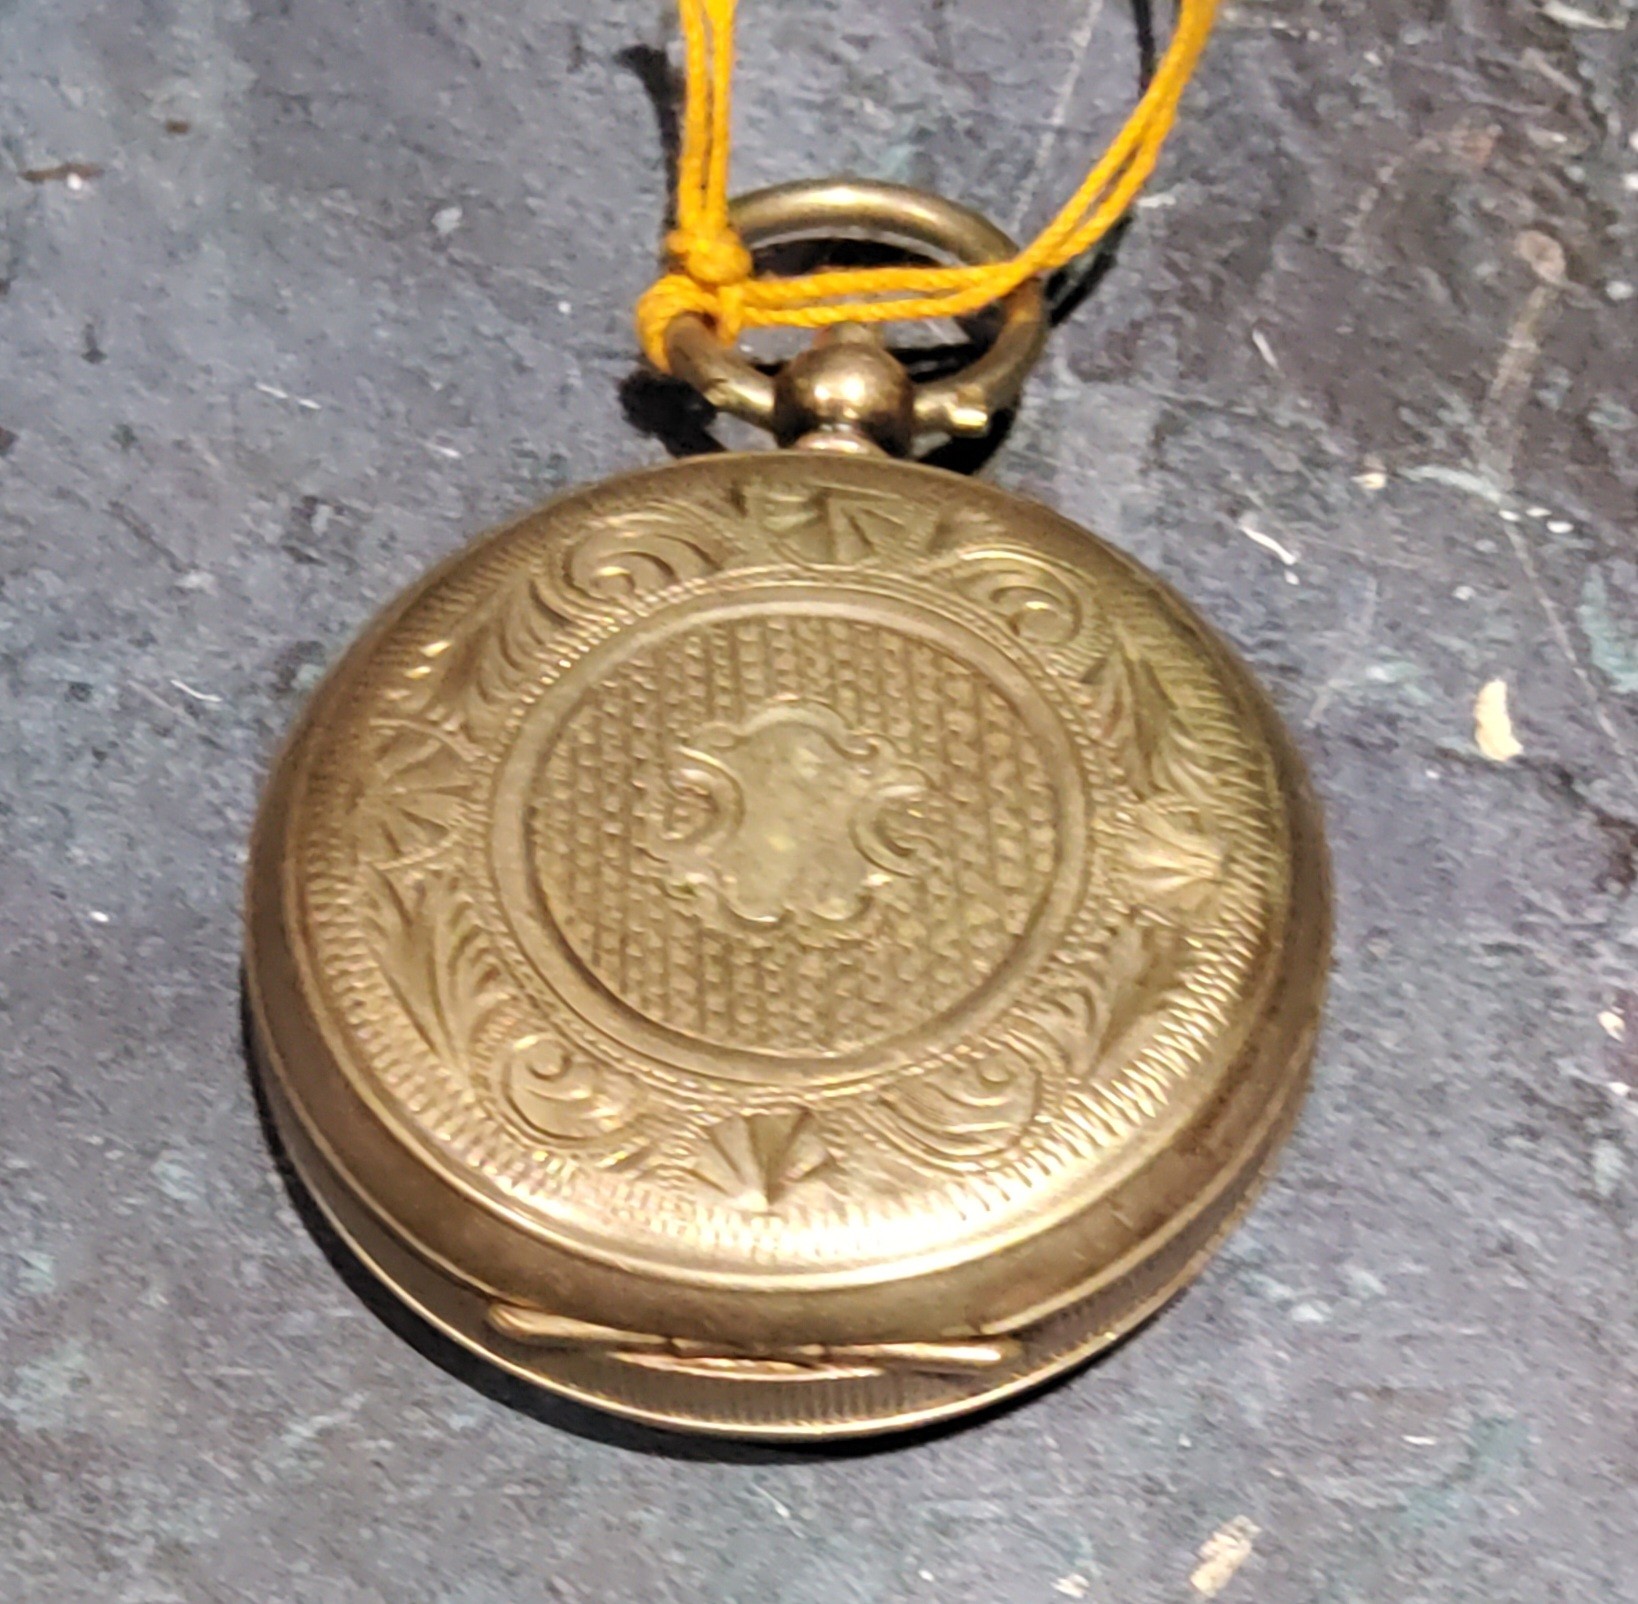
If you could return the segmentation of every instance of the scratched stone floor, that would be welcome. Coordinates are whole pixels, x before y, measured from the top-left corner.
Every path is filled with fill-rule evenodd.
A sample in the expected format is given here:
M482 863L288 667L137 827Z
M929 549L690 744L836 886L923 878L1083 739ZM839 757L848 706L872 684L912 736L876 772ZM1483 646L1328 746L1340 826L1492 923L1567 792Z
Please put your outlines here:
M726 1450L648 1435L488 1385L370 1311L305 1229L268 1154L240 1050L238 884L257 780L308 686L374 607L457 540L560 486L663 458L677 409L633 375L629 314L662 227L662 1L0 0L0 1404L0 1596L9 1601L523 1604L547 1601L1242 1601L1246 1604L1619 1601L1638 1568L1638 52L1631 0L1243 0L1229 7L1179 133L1107 275L1064 327L988 474L1092 523L1171 577L1242 645L1300 735L1331 811L1341 916L1334 996L1313 1099L1272 1190L1195 1290L1102 1364L1008 1414L929 1440L846 1456ZM1045 216L1134 84L1133 20L1119 0L745 0L738 182L852 169L934 185L1017 225ZM1475 696L1505 680L1521 756L1492 762L1474 745Z

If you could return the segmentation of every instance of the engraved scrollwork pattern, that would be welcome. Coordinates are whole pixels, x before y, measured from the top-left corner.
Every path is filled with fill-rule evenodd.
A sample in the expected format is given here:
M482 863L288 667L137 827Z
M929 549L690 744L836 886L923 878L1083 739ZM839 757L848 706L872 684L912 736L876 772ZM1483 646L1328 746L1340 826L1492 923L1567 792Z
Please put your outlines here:
M462 621L461 627L422 642L392 688L392 697L407 714L438 723L480 744L508 714L519 682L529 674L570 619L551 605L536 574L526 572L509 578L472 619Z
M635 1078L571 1048L554 1035L530 1031L512 1040L497 1056L496 1081L507 1107L534 1136L577 1145L607 1138L629 1124L641 1106L641 1089Z
M1043 653L1061 673L1078 674L1089 666L1098 612L1096 599L1082 577L1030 553L987 547L966 550L931 571L957 592L993 612L1020 642Z
M431 720L406 718L380 721L374 728L373 785L360 795L357 838L360 862L376 865L385 873L432 860L446 844L470 795L471 749L461 737Z
M634 599L652 595L676 585L714 573L724 565L727 544L716 520L689 505L661 506L607 516L564 547L557 561L548 570L554 598L573 613L616 611Z
M1152 663L1118 628L1106 653L1087 674L1097 735L1120 769L1135 801L1125 814L1127 830L1126 877L1147 913L1170 920L1199 914L1211 898L1226 865L1227 849L1204 824L1215 812L1212 768L1186 715Z
M447 870L405 877L384 871L375 877L380 959L383 971L404 1012L436 1059L451 1070L463 1065L488 1015L505 1001L504 973L492 951L476 908L456 877Z
M1040 1066L1019 1042L998 1042L992 1047L908 1080L880 1097L872 1112L884 1136L898 1147L932 1165L959 1170L984 1164L1015 1146L1039 1112L1044 1088Z
M607 1138L629 1125L641 1101L635 1078L596 1056L577 1051L548 1032L526 1033L497 1050L484 1043L485 1026L511 999L504 961L472 897L459 861L458 826L481 802L475 779L482 751L527 685L539 679L560 636L585 614L707 574L720 563L720 540L702 519L679 523L679 509L662 507L599 521L556 553L557 562L523 570L498 587L461 627L420 643L389 694L395 713L373 722L372 783L362 788L351 822L358 862L370 866L365 898L374 915L377 959L392 995L447 1076L487 1088L532 1136L577 1146Z

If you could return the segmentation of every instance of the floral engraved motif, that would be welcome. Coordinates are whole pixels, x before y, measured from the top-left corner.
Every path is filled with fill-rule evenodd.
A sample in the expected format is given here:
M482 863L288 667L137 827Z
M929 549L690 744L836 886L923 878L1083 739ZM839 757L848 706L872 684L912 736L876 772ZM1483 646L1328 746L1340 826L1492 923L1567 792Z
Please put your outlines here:
M1209 809L1211 800L1211 768L1201 752L1184 713L1153 664L1117 628L1111 649L1082 676L1093 697L1094 724L1140 798L1147 800L1162 792L1170 792L1192 807Z
M806 1109L736 1115L713 1126L692 1165L692 1173L731 1201L750 1210L765 1211L777 1205L792 1189L830 1165L832 1160L813 1117Z
M1209 834L1206 823L1213 815L1212 769L1177 698L1146 659L1117 631L1113 647L1085 676L1094 699L1095 721L1104 743L1139 801L1127 820L1127 848L1124 859L1128 881L1143 911L1165 920L1198 914L1218 891L1228 859L1224 845Z
M748 480L739 492L747 515L773 540L783 554L800 564L820 566L846 566L879 557L927 551L935 538L936 519L901 496L867 490L856 485L799 484Z
M1194 815L1160 799L1140 805L1133 817L1133 841L1125 860L1126 875L1148 911L1167 914L1196 914L1211 900L1219 883L1226 856L1222 846L1193 826Z
M445 845L471 792L471 762L463 744L447 730L426 720L383 720L371 733L378 738L373 767L376 784L361 791L357 824L360 861L386 866L405 866L428 859Z
M545 598L537 579L526 574L503 587L473 619L463 622L461 630L423 645L398 691L398 700L417 715L481 740L497 717L504 716L518 685L534 673L552 638L570 621Z
M693 801L696 822L674 836L651 828L647 848L664 867L667 890L720 929L770 929L787 920L816 931L856 925L870 907L875 890L893 878L912 873L925 862L925 840L915 832L916 809L929 790L922 771L898 759L884 738L856 734L831 710L798 702L775 702L738 725L713 724L673 751L665 779L679 799Z
M995 1158L1017 1142L1038 1112L1042 1090L1039 1069L1016 1045L1002 1044L983 1055L943 1067L883 1096L877 1108L887 1134L900 1146L937 1164L958 1167Z
M465 1074L469 1068L473 1039L507 995L502 966L490 948L473 905L453 875L420 875L410 878L380 873L374 877L379 891L375 906L380 932L379 958L386 978L403 1009L431 1052L445 1067Z
M1123 927L1101 959L1083 966L1083 983L1053 999L1038 1021L1054 1046L1072 1082L1104 1079L1136 1056L1161 1021L1165 1004L1185 978L1187 944L1181 932L1165 927L1136 923Z
M565 1142L585 1142L609 1136L631 1121L639 1100L639 1087L632 1077L571 1049L554 1037L533 1033L516 1038L502 1053L498 1074L499 1088L511 1111L536 1133Z

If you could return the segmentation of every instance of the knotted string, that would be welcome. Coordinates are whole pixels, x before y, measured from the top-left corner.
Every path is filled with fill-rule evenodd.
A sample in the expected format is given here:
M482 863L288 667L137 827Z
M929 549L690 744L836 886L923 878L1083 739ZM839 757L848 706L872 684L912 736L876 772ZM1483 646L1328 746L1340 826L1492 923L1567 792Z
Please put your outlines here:
M675 228L666 240L671 267L639 299L636 309L637 334L650 361L667 372L666 332L676 317L691 311L707 319L720 339L732 343L745 328L775 326L815 329L843 323L906 321L964 316L1001 299L1026 280L1059 268L1093 247L1119 219L1150 175L1176 116L1179 101L1209 36L1219 0L1178 0L1177 26L1154 76L1131 115L1064 207L1028 245L1008 260L978 265L915 265L827 270L791 277L758 277L750 253L730 221L728 182L736 0L678 0L685 48L685 102L678 172Z

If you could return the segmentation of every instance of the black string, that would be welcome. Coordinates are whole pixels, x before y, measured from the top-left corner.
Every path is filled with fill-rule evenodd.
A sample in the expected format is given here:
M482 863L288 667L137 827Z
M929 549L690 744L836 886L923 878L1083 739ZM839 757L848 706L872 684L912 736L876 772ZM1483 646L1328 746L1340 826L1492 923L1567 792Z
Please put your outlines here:
M1131 222L1129 214L1112 227L1095 245L1052 275L1047 283L1046 296L1049 319L1054 327L1069 319L1096 290L1113 265ZM1137 53L1137 91L1140 98L1148 89L1157 66L1157 46L1150 0L1130 0Z

